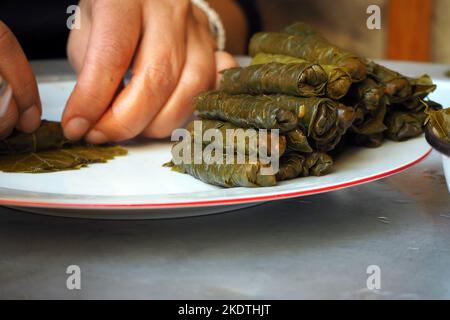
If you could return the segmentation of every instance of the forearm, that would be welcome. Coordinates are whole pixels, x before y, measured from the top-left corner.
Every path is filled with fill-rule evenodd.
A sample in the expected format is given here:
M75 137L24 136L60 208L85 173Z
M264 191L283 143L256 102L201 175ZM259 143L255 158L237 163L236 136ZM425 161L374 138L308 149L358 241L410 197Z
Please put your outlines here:
M220 16L225 29L227 38L226 47L226 51L227 51L233 54L244 54L247 50L247 41L249 29L245 15L240 5L233 0L208 0L210 5Z

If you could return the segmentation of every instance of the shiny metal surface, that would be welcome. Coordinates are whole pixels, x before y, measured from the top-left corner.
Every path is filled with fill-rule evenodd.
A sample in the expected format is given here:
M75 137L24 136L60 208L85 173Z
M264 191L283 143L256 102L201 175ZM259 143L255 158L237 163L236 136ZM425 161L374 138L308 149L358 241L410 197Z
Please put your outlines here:
M303 198L271 203L226 214L185 219L142 221L97 221L55 218L22 213L4 208L0 209L0 298L175 298L193 299L328 298L337 299L450 298L450 200L442 170L441 156L434 154L421 164L402 174L380 181L345 190ZM82 290L69 291L66 287L66 267L74 264L80 266L82 273ZM371 291L366 288L367 269L371 264L381 267L381 290Z

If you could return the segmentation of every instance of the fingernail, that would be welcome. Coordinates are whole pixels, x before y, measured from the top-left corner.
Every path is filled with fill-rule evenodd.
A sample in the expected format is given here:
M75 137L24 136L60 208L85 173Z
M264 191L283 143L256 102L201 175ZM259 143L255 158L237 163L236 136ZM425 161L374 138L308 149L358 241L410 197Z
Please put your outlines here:
M89 129L90 128L90 124L86 119L79 117L78 117L71 119L64 127L64 134L69 140L76 141L81 139L86 133Z
M103 144L109 141L105 134L98 130L93 130L89 132L86 137L86 141L93 144Z
M41 120L41 115L39 109L37 105L33 105L20 115L19 126L20 130L24 131L25 132L30 133L34 131L39 127Z

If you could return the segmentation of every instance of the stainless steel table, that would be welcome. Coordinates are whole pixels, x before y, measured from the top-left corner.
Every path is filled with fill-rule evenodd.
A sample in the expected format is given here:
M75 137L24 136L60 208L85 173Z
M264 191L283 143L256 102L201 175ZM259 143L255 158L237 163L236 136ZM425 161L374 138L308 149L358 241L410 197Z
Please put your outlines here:
M428 159L406 172L384 180L336 192L272 203L230 213L191 219L148 221L92 221L56 218L27 214L0 207L0 298L110 298L271 299L327 298L346 299L383 299L450 298L450 199L442 169L440 157L434 152ZM68 290L66 268L70 265L78 265L81 269L81 290ZM380 267L381 290L367 289L367 268L373 265ZM443 75L445 66L406 65L407 70L426 71ZM45 67L39 63L34 68L48 70L62 63L52 62Z

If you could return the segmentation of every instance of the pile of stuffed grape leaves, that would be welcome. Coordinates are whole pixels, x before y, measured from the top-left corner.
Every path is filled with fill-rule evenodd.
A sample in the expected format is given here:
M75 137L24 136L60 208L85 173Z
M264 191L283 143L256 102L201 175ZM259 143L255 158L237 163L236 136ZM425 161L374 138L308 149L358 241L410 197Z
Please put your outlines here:
M282 181L303 177L324 175L330 172L333 166L333 157L351 146L374 148L379 147L385 139L403 141L419 136L424 132L430 114L436 136L443 136L443 130L435 130L444 122L441 114L436 112L443 107L426 98L436 88L429 76L423 75L417 78L410 78L386 67L350 52L331 43L310 26L302 22L297 22L279 32L264 32L255 34L250 40L249 51L253 59L250 66L224 70L218 90L200 94L194 101L196 114L204 129L213 128L224 136L228 130L256 130L253 136L261 137L260 130L277 131L280 137L258 139L258 143L231 146L237 141L218 142L213 139L206 139L200 134L193 135L202 142L196 148L192 143L186 152L194 154L208 149L211 143L217 145L216 152L221 152L220 157L209 156L219 160L192 164L176 161L174 151L172 161L166 165L175 171L189 174L207 183L224 187L268 187ZM266 155L277 156L278 164L276 172L262 173L267 165L266 158L259 155L255 160L249 156L259 148L264 148ZM231 154L243 154L245 161L239 164L226 163L225 159ZM193 133L194 122L188 125L189 132ZM180 147L180 141L173 149Z

